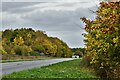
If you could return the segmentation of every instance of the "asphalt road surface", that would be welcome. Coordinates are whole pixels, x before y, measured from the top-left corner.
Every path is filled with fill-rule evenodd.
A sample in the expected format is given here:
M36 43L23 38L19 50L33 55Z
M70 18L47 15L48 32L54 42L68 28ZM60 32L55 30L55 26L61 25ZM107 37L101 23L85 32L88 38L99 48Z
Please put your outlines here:
M57 59L52 59L46 60L42 60L28 61L16 62L2 63L0 63L0 66L2 64L2 76L4 76L11 73L19 71L26 70L39 67L46 66L52 64L54 64L60 62L71 60L75 59L73 58L59 58Z

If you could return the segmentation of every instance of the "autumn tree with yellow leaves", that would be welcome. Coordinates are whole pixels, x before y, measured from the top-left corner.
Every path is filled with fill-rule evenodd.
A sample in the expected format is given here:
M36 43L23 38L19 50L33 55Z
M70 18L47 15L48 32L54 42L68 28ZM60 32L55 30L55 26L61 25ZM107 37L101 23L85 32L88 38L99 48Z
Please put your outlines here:
M17 45L23 45L24 43L24 41L22 37L17 37L19 38L15 37L14 40L14 42L13 43Z
M84 40L86 44L86 48L87 56L88 54L91 58L91 62L90 63L95 70L98 75L102 78L120 78L119 70L120 68L120 2L113 2L105 3L107 2L102 2L97 12L97 16L95 20L92 21L85 18L81 18L86 24L85 29L88 34L86 34L84 35L86 39Z

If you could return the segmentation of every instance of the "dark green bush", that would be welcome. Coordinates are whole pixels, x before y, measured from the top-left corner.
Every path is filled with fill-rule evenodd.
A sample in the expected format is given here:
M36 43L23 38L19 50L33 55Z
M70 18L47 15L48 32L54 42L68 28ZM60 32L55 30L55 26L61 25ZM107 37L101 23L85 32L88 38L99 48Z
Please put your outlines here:
M29 54L32 56L40 56L40 53L36 51L31 51Z
M25 55L24 52L24 48L21 46L16 45L14 48L15 53L18 55L23 55L21 56Z
M32 46L33 51L40 52L45 52L45 50L43 46L41 45L34 44L36 45Z

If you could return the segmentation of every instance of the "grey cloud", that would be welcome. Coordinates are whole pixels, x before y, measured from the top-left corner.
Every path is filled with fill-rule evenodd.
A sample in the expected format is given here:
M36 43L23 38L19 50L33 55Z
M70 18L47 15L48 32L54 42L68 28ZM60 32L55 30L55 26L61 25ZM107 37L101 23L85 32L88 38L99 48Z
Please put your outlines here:
M13 8L15 9L11 9L7 10L8 13L15 14L19 14L26 13L36 10L33 8L29 9L23 8Z
M39 10L36 12L32 14L28 15L22 16L23 19L27 19L30 20L30 23L35 23L36 25L39 24L37 25L41 24L43 26L48 26L47 29L52 28L54 30L62 30L59 28L61 28L64 30L74 30L72 27L77 26L83 26L82 22L80 21L80 17L85 17L90 18L92 19L95 14L90 11L88 10L90 9L84 8L79 8L77 9L75 10L77 11L62 11L50 10L43 12L39 11ZM64 26L64 29L63 29L63 28ZM76 25L77 24L79 25Z
M24 7L35 5L39 3L4 3L3 9L4 10L2 11L7 13L7 17L3 12L4 17L5 15L4 19L2 20L3 22L3 30L9 28L13 28L13 29L17 28L26 27L30 27L34 29L37 29L46 31L49 36L54 36L58 37L64 41L71 47L84 47L84 43L83 41L84 37L81 34L86 32L79 27L82 27L83 29L84 25L80 19L80 17L86 17L94 20L95 14L90 11L89 9L93 10L95 10L97 9L96 6L90 7L88 10L88 8L78 8L74 11L66 10L58 10L60 11L54 10L48 10L41 12L40 9L41 9L40 7L36 8L26 8ZM65 5L64 3L63 6L70 6L70 4ZM62 6L61 4L60 6ZM18 4L20 5L17 5ZM13 15L14 14L16 15Z
M61 6L68 7L69 6L70 7L75 5L75 3L64 3L56 6Z
M31 5L40 4L37 2L2 2L2 11L9 11L13 9L18 9L24 7L26 7Z
M85 38L80 34L84 33L84 30L79 30L81 31L59 31L61 32L56 31L52 32L54 31L50 32L49 31L46 33L55 37L58 37L66 42L67 42L68 46L73 47L85 47L83 46L84 44L83 39Z
M93 13L88 10L90 9L84 8L79 8L77 9L75 10L77 11L62 11L50 10L43 12L39 11L39 10L36 12L35 13L22 15L21 13L20 18L23 19L23 21L25 20L29 21L25 24L31 24L40 26L44 26L44 27L46 26L49 30L49 28L52 29L52 27L55 31L55 28L60 30L59 28L65 27L64 28L64 29L67 28L74 30L73 29L68 27L72 27L76 26L76 24L80 25L81 26L83 25L81 21L80 22L80 17L84 17L91 18L96 14L93 14ZM11 23L12 23L12 18L11 20L9 19L7 20L6 18L7 22L3 22L8 24ZM18 22L22 24L24 23L20 22ZM96 6L92 7L93 8ZM13 21L15 21L14 19Z

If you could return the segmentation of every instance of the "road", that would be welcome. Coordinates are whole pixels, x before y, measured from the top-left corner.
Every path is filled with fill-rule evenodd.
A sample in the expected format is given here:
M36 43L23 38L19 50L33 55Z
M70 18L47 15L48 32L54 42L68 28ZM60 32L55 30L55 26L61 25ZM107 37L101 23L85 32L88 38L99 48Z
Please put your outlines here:
M73 58L59 58L57 59L52 59L46 60L42 60L28 61L16 62L2 63L0 63L0 66L2 64L2 76L4 76L11 73L18 71L26 70L39 67L46 66L52 64L54 64L60 62L71 60L73 60Z

